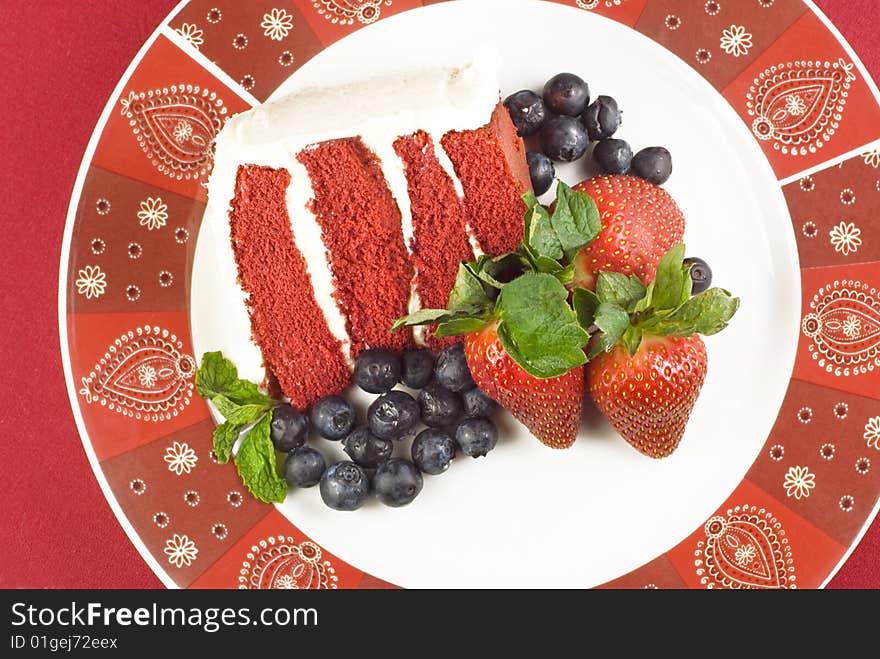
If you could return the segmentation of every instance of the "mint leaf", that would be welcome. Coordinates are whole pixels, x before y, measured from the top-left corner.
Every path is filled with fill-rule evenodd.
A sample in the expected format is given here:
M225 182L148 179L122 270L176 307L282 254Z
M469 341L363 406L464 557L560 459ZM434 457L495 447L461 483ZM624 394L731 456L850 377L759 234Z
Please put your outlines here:
M466 264L460 262L456 280L448 300L448 309L453 312L465 307L491 306L491 301L486 294L481 281Z
M239 474L245 485L256 498L262 501L270 503L279 503L284 501L287 490L287 485L285 480L278 475L275 450L270 437L270 415L266 414L245 436L234 459Z
M228 388L225 394L227 398L238 404L258 404L267 405L274 402L272 398L262 393L256 384L246 380L239 379Z
M217 395L223 395L238 379L237 369L231 361L223 357L221 352L204 352L200 366L196 373L195 382L198 393L204 398L210 399Z
M468 317L454 318L438 324L434 334L437 338L466 334L480 330L489 323L488 319Z
M499 328L499 337L504 347L518 364L534 377L547 378L561 375L569 370L586 362L583 348L589 337L580 326L574 313L567 302L568 293L564 286L551 274L527 273L506 285L502 290L496 303L496 310L503 322Z
M590 353L591 358L603 352L609 352L618 342L630 326L630 320L627 311L614 303L602 302L597 309L594 322L601 332Z
M630 355L635 355L636 351L637 351L643 337L643 333L642 330L635 327L629 327L624 333L621 340L627 349Z
M270 408L265 405L244 405L236 408L229 413L224 415L227 422L239 425L245 425L255 422L265 412Z
M598 234L601 228L599 213L595 203L591 197L584 193L575 191L563 182L559 181L556 193L557 196L551 221L552 226L562 249L567 255L571 256L593 240Z
M690 336L694 334L712 335L724 329L739 307L740 302L739 298L733 298L728 291L718 288L712 288L691 298L672 313L650 319L639 325L639 328L649 333L667 336Z
M529 245L539 257L544 257L555 261L561 259L563 255L563 251L560 241L552 224L550 216L546 208L539 204L531 208L528 226L527 241Z
M218 396L223 396L235 404L271 404L274 400L261 392L256 384L248 381L239 379L237 370L233 363L224 357L221 352L208 352L203 355L201 365L196 373L196 385L198 393L203 397L210 400Z
M595 324L595 316L601 302L597 295L592 291L582 288L576 288L572 295L572 299L573 307L578 319L579 324L586 330Z
M637 276L627 276L619 273L603 271L599 273L596 285L596 293L601 301L615 304L627 310L632 309L636 303L645 297L647 289Z
M244 426L227 421L217 426L216 426L213 432L213 451L219 463L223 464L227 463L230 457L233 446Z
M654 286L652 305L658 310L670 310L675 309L682 304L685 285L685 279L689 279L689 269L683 265L685 250L685 244L678 244L669 250L661 259L658 265Z

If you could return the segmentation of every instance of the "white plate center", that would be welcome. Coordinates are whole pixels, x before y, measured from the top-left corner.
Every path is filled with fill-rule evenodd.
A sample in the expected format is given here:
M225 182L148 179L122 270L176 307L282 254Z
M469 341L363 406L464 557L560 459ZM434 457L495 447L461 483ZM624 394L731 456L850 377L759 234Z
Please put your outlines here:
M661 144L671 150L676 168L667 186L686 214L688 254L706 259L714 270L716 283L742 297L742 308L726 331L708 339L709 374L678 452L659 462L639 455L598 417L584 426L573 450L555 452L542 446L507 416L499 420L502 437L496 450L484 459L457 458L449 472L439 477L426 477L422 495L407 509L388 509L375 502L354 513L336 513L322 505L317 489L291 492L280 510L303 532L338 557L377 577L405 587L589 587L620 576L668 550L704 522L740 482L769 433L781 403L794 362L800 304L798 261L790 220L779 185L756 143L729 105L710 85L677 57L635 31L582 10L533 0L475 0L435 5L382 20L331 46L294 74L275 96L306 86L330 84L432 64L457 64L469 59L480 46L488 45L500 52L500 77L503 95L524 88L539 90L547 78L561 71L575 72L588 80L593 95L614 95L625 112L620 135L636 148ZM217 267L215 238L206 231L199 238L192 284L192 332L197 353L226 346L248 354L249 332L246 323L229 322L226 304L241 298L233 276ZM585 176L585 162L558 168L558 173L571 185ZM342 455L337 446L319 439L317 445L329 457ZM352 393L364 411L370 398Z

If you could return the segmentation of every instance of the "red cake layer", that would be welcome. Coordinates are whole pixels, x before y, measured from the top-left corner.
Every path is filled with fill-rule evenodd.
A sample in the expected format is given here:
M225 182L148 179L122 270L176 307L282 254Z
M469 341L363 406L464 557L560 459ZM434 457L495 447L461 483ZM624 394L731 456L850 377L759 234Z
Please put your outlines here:
M308 171L314 192L312 209L322 230L322 239L330 255L330 265L336 288L335 296L346 317L346 327L350 337L353 357L369 346L402 350L411 344L411 332L402 330L392 334L389 330L395 319L406 314L413 272L402 237L401 213L386 183L378 160L358 137L319 143L296 155Z
M349 384L350 371L340 343L331 332L313 293L305 260L295 242L285 201L290 175L286 170L244 165L238 168L235 193L230 214L231 239L241 285L248 295L247 302L254 340L261 348L266 367L271 373L267 379L277 378L277 383L296 408L304 409L323 396L339 392Z
M460 261L473 261L474 255L467 237L465 212L452 180L437 160L432 137L423 131L418 131L412 135L399 137L394 144L395 150L404 163L410 201L413 227L413 239L410 246L416 271L416 290L423 308L445 308L457 274ZM430 347L439 348L454 342L454 338L438 339L433 337L433 327L429 327L425 341Z
M499 102L487 126L474 130L448 132L441 140L441 144L447 153L462 184L469 221L483 251L494 255L515 250L523 236L523 218L525 207L520 196L531 188L525 147L509 117L508 111Z

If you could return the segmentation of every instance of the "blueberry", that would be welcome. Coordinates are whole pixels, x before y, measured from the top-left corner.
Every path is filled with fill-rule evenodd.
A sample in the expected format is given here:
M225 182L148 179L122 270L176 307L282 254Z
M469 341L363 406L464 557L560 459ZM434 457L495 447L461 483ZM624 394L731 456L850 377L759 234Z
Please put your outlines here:
M587 133L581 122L575 118L567 116L557 116L547 121L540 133L541 148L548 157L555 161L569 162L574 161L582 157L588 148L589 140Z
M521 137L529 136L538 132L547 117L547 113L544 102L541 97L529 90L521 90L511 95L504 101L504 105L508 110L511 119Z
M327 506L335 510L350 511L360 508L366 500L370 492L370 481L364 469L350 461L343 461L332 465L326 470L320 480L320 489L321 498Z
M536 152L527 152L526 157L532 186L536 195L541 195L548 191L555 177L555 169L553 163L547 156L542 153Z
M462 394L464 411L464 415L469 418L478 417L488 417L498 408L498 404L481 390L476 387Z
M615 99L608 96L600 95L586 110L581 117L591 141L596 141L609 138L617 131L622 122L622 114Z
M355 422L355 413L350 403L340 396L332 395L321 399L314 404L310 412L311 424L322 437L332 440L340 440L348 434Z
M378 499L384 504L391 507L402 507L412 502L420 492L423 486L423 479L417 467L410 461L400 458L392 458L378 467L373 480L373 489Z
M304 444L307 438L309 427L309 421L307 416L286 403L273 408L270 429L270 433L273 444L278 451L287 452Z
M434 372L436 381L443 387L454 392L462 392L474 388L475 384L467 364L462 343L457 343L443 349L439 354L436 361Z
M402 361L402 380L405 385L415 389L419 389L425 386L431 379L433 375L434 359L432 352L427 349L418 349L405 352Z
M661 185L667 181L671 175L672 171L672 161L670 152L663 147L648 147L638 152L633 159L632 164L632 173L656 185Z
M462 412L462 403L460 395L449 390L436 383L431 383L420 391L418 399L421 411L421 418L425 425L432 427L440 427L450 425L457 421Z
M378 394L388 392L400 381L401 373L401 365L398 355L388 350L382 349L366 349L357 357L354 373L354 380L360 388L370 393Z
M303 488L311 487L319 483L326 467L325 459L320 452L310 447L303 446L290 451L285 459L284 468L286 480L290 485Z
M455 439L462 452L471 457L483 457L494 448L497 442L497 430L494 424L486 418L478 417L462 420L455 429Z
M421 432L414 440L411 449L412 460L422 472L433 475L439 475L447 470L455 456L456 448L455 442L446 430L430 428Z
M623 174L630 170L633 159L633 154L630 146L626 141L619 139L610 138L597 141L593 151L593 157L602 172L609 174Z
M355 463L365 468L372 469L391 457L393 450L392 441L378 438L366 427L357 427L343 441L344 451Z
M370 406L368 410L368 424L370 430L377 438L391 440L401 440L408 436L418 421L420 411L418 403L407 393L398 390L394 390L377 398Z
M557 115L579 116L583 113L589 103L590 97L589 87L585 81L576 75L569 73L561 73L548 80L543 91L544 104L549 111Z
M708 264L702 259L695 257L684 258L684 265L691 264L690 274L692 282L692 293L695 294L701 293L710 288L712 281L712 271Z

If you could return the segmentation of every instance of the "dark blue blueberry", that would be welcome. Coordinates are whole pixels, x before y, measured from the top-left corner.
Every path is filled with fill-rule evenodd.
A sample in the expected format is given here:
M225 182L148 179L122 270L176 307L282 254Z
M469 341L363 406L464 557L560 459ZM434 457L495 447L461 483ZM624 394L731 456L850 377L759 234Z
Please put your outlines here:
M583 156L589 146L589 140L586 130L578 119L568 116L557 116L547 121L540 133L541 150L553 161L570 162L577 160Z
M374 468L392 456L393 446L391 441L376 437L367 427L357 427L343 441L344 451L354 462L361 466L369 469Z
M370 492L370 480L363 468L349 461L343 461L330 466L324 473L320 480L320 493L322 499L327 506L335 510L350 511L360 508L366 500Z
M362 389L370 393L378 394L388 392L400 381L401 373L401 366L399 356L391 351L384 349L366 349L357 357L354 373L355 383Z
M503 103L508 110L510 117L520 136L524 137L532 135L539 131L547 117L547 113L544 102L541 97L529 90L522 90L510 95Z
M712 281L712 271L708 264L702 259L695 257L684 258L684 264L692 266L690 270L690 275L692 282L692 293L695 294L701 293L710 288Z
M591 141L596 141L612 137L622 123L622 114L615 99L608 96L600 95L586 110L581 117Z
M552 113L558 115L566 115L575 117L581 115L588 106L590 98L590 91L586 82L578 76L570 73L561 73L548 80L543 91L543 98L546 108Z
M484 456L495 447L497 440L497 430L494 424L486 418L479 417L462 420L455 429L455 441L464 454L475 458Z
M322 437L332 440L339 440L343 438L349 433L355 422L355 413L350 403L340 396L332 395L321 399L314 404L310 412L310 418L312 426Z
M307 438L309 427L309 421L307 416L286 403L274 408L270 425L270 433L273 444L278 451L287 452L304 444Z
M474 387L475 385L466 361L462 343L456 343L443 349L439 354L437 358L434 371L436 382L446 389L456 392L462 392Z
M633 158L632 150L629 144L625 141L620 139L609 138L598 141L593 150L593 158L603 173L612 174L625 174L630 168Z
M638 152L633 159L632 164L632 173L637 176L657 185L661 185L667 181L670 177L672 172L672 161L670 152L665 147L648 147Z
M421 432L414 440L411 449L412 460L422 472L433 475L439 475L447 470L455 456L456 445L448 431L436 428L430 428Z
M377 398L369 407L367 417L370 430L377 438L391 440L401 440L409 436L419 419L420 409L418 403L407 393L398 390L394 390Z
M414 389L419 389L425 386L431 379L433 375L434 357L431 351L427 349L408 350L404 353L402 361L402 380L405 385Z
M555 177L555 169L553 163L545 154L537 152L527 152L526 157L532 186L536 195L541 195L548 191Z
M450 425L457 421L462 412L462 403L461 398L458 394L447 389L435 382L428 385L420 391L418 399L421 411L421 418L425 425L432 427L440 427Z
M417 467L410 461L400 458L392 458L379 466L373 478L373 489L378 499L384 504L391 507L399 507L404 506L412 502L420 492L423 486L423 479Z
M292 450L288 453L284 465L285 477L289 485L303 488L315 486L320 480L326 468L325 459L320 452L310 447L303 446Z
M489 417L498 408L498 404L481 390L476 387L462 394L464 413L467 418L480 417Z

